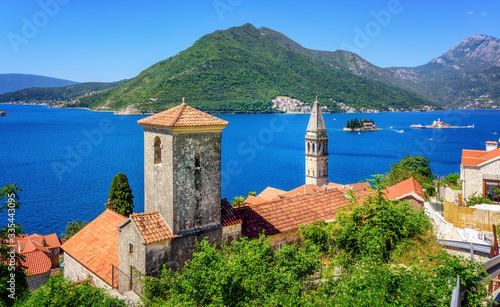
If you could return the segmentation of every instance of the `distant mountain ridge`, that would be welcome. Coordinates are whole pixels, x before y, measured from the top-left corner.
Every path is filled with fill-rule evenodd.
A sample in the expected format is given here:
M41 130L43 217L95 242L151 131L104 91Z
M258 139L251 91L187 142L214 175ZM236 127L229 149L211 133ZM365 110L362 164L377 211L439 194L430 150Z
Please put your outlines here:
M340 111L338 103L343 103L351 107L384 110L394 109L409 110L433 104L444 108L469 107L492 108L500 107L500 39L485 35L473 35L463 40L444 54L419 67L397 67L381 68L348 51L321 51L304 48L283 34L265 27L256 28L250 24L217 31L202 37L189 48L144 70L135 78L101 86L96 94L86 97L75 96L86 93L82 88L63 90L47 88L40 90L28 89L0 96L0 103L15 96L27 100L40 97L72 100L71 105L96 109L131 110L142 112L156 112L175 105L184 97L189 104L209 112L271 112L271 98L281 95L293 97L309 103L318 95L321 103L329 107L328 111Z
M172 57L157 63L141 72L138 76L119 86L91 97L84 97L79 100L78 106L93 108L109 108L115 110L122 110L128 107L147 112L159 111L177 104L185 97L188 104L209 112L271 112L271 99L279 95L286 95L310 103L318 96L322 104L328 106L328 111L340 111L338 101L357 108L366 108L382 110L397 109L409 110L431 104L429 101L398 86L369 79L333 65L327 61L321 53L307 49L267 28L256 28L249 23L239 27L235 27L205 35L187 49Z
M0 74L0 94L2 94L15 91L33 87L61 87L71 85L79 83L77 82L68 80L49 77L37 75L27 74Z

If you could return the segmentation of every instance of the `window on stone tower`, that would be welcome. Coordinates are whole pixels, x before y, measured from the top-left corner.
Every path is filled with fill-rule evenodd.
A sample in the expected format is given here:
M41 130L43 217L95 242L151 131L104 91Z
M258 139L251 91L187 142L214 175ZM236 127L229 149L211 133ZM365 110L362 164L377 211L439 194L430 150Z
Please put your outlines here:
M315 145L313 142L312 147L312 151L315 152Z
M307 143L307 151L310 152L310 143Z
M134 251L134 244L129 242L129 246L128 244L129 250L129 254L133 255Z
M154 164L162 163L161 162L161 141L159 137L157 135L154 140Z
M195 168L199 168L200 166L200 153L196 153L195 156Z

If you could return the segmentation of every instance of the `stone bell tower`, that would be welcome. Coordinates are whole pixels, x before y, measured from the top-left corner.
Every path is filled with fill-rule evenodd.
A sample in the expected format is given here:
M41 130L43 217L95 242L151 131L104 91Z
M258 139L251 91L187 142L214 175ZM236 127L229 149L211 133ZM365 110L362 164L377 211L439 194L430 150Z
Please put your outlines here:
M187 234L193 231L215 227L221 224L221 139L222 131L228 123L223 120L193 108L185 104L183 98L183 103L178 106L137 121L144 128L144 164L145 212L157 211L164 220L174 236Z
M305 141L306 177L306 184L314 184L320 187L328 183L328 140L327 131L324 122L319 103L316 97L316 100L313 105L308 125L306 131Z

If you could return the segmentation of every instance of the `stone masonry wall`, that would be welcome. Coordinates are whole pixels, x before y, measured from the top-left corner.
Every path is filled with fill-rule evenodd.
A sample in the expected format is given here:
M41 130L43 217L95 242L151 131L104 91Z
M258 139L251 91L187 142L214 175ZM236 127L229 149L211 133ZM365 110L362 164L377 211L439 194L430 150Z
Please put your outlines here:
M111 286L103 280L83 266L77 260L72 257L67 253L65 253L64 258L64 267L63 271L64 277L70 280L75 282L86 279L91 278L92 283L94 286L108 290L112 290Z
M31 291L36 291L38 287L46 283L50 276L50 270L44 273L30 276L27 277L27 281Z
M464 199L472 195L477 192L477 193L482 195L483 191L483 174L500 174L500 160L496 160L481 167L473 166L462 166L462 174L461 179L464 180L463 185L463 195Z
M174 134L173 148L173 173L175 179L173 183L173 194L174 214L172 227L175 234L216 225L220 224L221 217L220 213L221 169L221 132L200 132L198 133L184 133ZM195 167L195 154L200 153L200 167Z

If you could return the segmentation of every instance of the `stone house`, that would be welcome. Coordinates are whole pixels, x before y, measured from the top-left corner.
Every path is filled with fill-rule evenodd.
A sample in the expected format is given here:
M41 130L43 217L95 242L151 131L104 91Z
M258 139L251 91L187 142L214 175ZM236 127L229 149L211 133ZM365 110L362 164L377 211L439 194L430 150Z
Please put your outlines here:
M498 143L496 142L486 142L486 150L471 150L465 149L462 151L462 155L460 171L460 179L462 183L462 191L464 200L476 193L480 195L483 195L497 203L499 203L500 199L499 195L495 193L495 189L500 188L500 148L497 147Z
M51 261L47 255L41 250L35 250L33 251L26 252L20 253L26 258L21 262L26 268L25 272L27 276L27 281L31 291L36 291L38 287L46 283L50 276L50 272L52 265Z
M47 235L43 236L39 234L34 234L30 235L26 234L21 235L15 238L14 241L15 248L18 253L31 252L36 250L40 250L44 252L49 258L51 262L52 268L59 268L59 257L61 253L61 243L59 239L55 233Z

